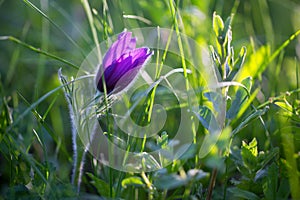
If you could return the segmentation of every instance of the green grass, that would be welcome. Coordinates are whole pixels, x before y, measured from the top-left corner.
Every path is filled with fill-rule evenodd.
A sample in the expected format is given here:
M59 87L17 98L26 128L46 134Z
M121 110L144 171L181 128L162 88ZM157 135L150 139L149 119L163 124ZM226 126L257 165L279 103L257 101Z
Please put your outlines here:
M300 125L299 34L300 34L299 3L295 1L238 0L202 1L132 1L76 1L54 2L50 0L34 1L14 1L2 0L0 4L0 147L0 199L82 199L102 197L112 199L300 199L299 169ZM154 27L171 29L176 40L171 40L161 49L155 49L152 60L155 83L159 84L167 80L180 80L188 95L185 103L179 101L173 90L155 84L150 87L140 87L131 98L123 98L126 105L135 107L130 117L137 124L150 126L153 121L155 104L163 105L168 116L166 123L156 136L150 139L129 136L121 130L113 119L114 100L105 92L102 102L98 102L98 119L108 139L116 142L125 149L124 164L130 157L130 151L141 152L151 152L155 147L170 151L168 144L176 135L182 110L189 110L191 123L189 127L192 131L192 144L182 156L159 170L148 172L145 167L169 162L171 158L162 156L156 160L148 153L137 154L135 158L144 157L139 166L129 166L137 172L124 172L108 167L97 161L91 153L85 150L79 137L74 137L74 124L82 123L82 132L86 130L85 118L72 121L69 113L78 111L76 107L83 100L74 98L79 93L78 84L89 80L95 76L81 70L81 63L96 46L96 62L100 61L109 45L107 39L127 29ZM202 68L189 60L193 53L198 53L200 61L203 55L196 49L190 50L185 34L201 45L207 47L220 84L213 89L208 87L203 71L197 72L194 67ZM223 99L227 117L218 126L207 126L208 120L217 120L221 115L217 109ZM205 138L217 128L221 128L222 132L215 145L209 145ZM163 78L167 69L166 65L179 70ZM171 53L170 47L176 43L179 54ZM117 150L109 148L110 156ZM210 150L207 155L203 154L205 148ZM94 65L92 61L86 65ZM199 106L194 107L196 101Z

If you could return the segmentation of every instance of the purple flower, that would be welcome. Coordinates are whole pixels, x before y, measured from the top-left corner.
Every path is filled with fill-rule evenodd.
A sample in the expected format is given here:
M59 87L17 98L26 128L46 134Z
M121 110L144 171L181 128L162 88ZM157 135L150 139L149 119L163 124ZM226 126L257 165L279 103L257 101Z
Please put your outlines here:
M140 48L136 48L136 38L132 37L132 33L125 31L119 34L117 41L114 42L109 49L103 59L102 68L99 68L96 76L96 80L97 88L100 92L104 92L103 78L104 76L107 92L108 94L112 92L115 93L119 92L126 88L134 79L141 68L151 56L153 52L150 52L149 48L144 47Z

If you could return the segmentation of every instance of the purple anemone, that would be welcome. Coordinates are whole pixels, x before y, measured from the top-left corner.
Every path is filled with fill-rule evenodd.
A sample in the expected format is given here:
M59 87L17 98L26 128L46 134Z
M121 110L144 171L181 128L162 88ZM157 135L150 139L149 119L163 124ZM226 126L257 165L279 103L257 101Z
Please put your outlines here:
M117 41L114 42L109 49L103 59L102 68L99 68L96 77L96 84L97 88L100 92L104 92L103 77L104 77L106 88L108 94L112 92L115 93L119 92L125 89L134 79L137 76L138 72L151 56L152 54L148 47L136 48L136 38L132 36L132 32L123 31L118 37Z

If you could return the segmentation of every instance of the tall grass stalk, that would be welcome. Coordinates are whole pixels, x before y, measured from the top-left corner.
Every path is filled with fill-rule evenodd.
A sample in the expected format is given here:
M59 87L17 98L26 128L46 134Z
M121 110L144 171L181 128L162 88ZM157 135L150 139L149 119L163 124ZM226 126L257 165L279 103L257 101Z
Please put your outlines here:
M20 40L15 37L11 36L0 36L0 40L7 40L12 41L33 51L40 54L46 55L46 56L58 61L59 61L73 68L78 70L79 68L80 67L76 65L67 60L53 54L48 52L35 47Z

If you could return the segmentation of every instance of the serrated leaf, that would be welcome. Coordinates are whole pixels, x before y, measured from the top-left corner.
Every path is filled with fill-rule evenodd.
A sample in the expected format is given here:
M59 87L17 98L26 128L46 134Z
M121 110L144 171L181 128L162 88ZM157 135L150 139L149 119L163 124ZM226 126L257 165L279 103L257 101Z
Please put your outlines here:
M165 132L162 132L161 136L157 138L157 143L162 149L166 149L168 145L168 136L167 132L163 131Z
M250 150L246 148L242 148L241 153L243 161L244 166L250 171L253 172L255 169L258 163L257 164L257 160L256 157L252 154Z
M250 150L252 154L256 157L257 157L258 153L257 146L257 142L256 138L252 138L254 139L249 143L249 145L245 142L243 140L242 145L242 147Z
M241 149L241 154L244 165L246 167L250 170L248 171L254 171L258 167L258 163L257 154L258 156L257 143L256 138L254 138L249 144L249 145L243 141L243 143Z
M256 138L253 138L253 139L249 144L247 148L251 151L254 156L257 157L258 153L257 146L257 142Z

